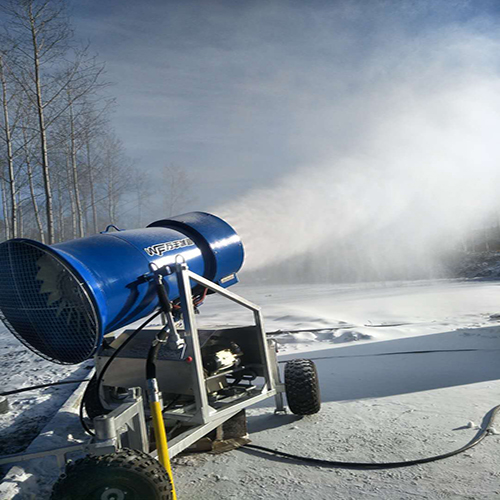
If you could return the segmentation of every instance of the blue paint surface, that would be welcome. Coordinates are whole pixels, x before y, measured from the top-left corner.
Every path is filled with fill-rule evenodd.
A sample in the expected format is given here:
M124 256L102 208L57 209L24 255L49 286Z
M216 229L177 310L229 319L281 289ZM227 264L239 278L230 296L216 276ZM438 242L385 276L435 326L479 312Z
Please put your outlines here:
M0 310L10 325L6 324L20 340L40 354L59 362L79 362L91 356L100 346L104 334L126 326L154 312L159 305L153 280L144 279L151 269L151 264L161 267L174 264L176 258L182 257L192 271L224 286L229 286L238 280L233 276L242 266L244 255L241 240L232 227L216 216L199 211L152 223L148 228L105 233L49 246L27 239L11 240L0 245L0 260L6 271L0 275ZM97 314L97 324L93 329L80 325L76 329L68 312L57 312L60 301L47 305L49 293L40 292L42 281L37 277L42 256L50 254L66 268L70 269L83 287ZM179 296L176 274L172 274L163 278L171 301ZM63 332L67 332L70 338L64 338Z

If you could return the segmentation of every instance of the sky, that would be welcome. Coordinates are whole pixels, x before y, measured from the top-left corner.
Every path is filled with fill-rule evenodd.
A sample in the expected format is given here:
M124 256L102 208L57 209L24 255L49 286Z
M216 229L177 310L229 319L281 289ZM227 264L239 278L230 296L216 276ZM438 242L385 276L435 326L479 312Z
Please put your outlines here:
M186 169L192 180L191 203L182 210L210 210L227 218L242 236L247 250L247 268L254 269L323 247L332 250L341 261L346 263L355 241L359 260L371 261L375 266L411 261L429 264L429 255L458 244L467 232L482 225L500 210L496 187L500 182L500 153L496 131L500 129L500 2L493 0L348 0L312 1L113 0L70 1L76 36L88 41L106 64L108 80L115 83L110 91L118 100L112 123L135 163L158 179L166 164ZM162 196L160 181L152 187L152 200Z
M87 40L106 64L108 80L115 83L110 92L117 97L118 106L112 121L132 157L147 170L158 172L167 164L179 165L192 174L197 203L202 208L219 205L221 200L235 198L256 186L273 182L304 165L320 162L335 152L357 147L358 136L365 128L361 98L393 71L399 74L406 59L418 56L419 60L432 50L432 38L446 36L464 28L477 34L497 31L500 2L472 1L295 1L131 0L88 0L84 2L71 1L73 23L78 37ZM352 114L336 115L338 102L350 98Z

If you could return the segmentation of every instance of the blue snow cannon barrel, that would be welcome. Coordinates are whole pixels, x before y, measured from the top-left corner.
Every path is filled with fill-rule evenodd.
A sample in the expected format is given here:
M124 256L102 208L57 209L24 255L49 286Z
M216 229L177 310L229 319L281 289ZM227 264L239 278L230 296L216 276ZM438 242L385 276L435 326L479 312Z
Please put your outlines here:
M221 219L208 213L193 212L152 223L147 228L109 232L49 246L29 239L13 239L0 244L0 318L17 338L36 353L52 361L63 364L75 364L90 358L101 345L104 334L123 327L153 313L159 306L154 282L145 278L152 262L159 267L174 264L177 256L182 256L192 271L226 288L237 282L236 273L242 266L244 255L242 243L234 229ZM179 296L176 275L172 274L164 278L171 301Z

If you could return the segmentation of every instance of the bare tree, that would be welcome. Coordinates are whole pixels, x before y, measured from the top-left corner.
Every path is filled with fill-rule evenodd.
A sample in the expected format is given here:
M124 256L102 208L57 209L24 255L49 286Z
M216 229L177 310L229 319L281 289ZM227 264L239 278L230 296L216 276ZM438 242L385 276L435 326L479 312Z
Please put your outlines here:
M92 226L94 235L98 232L98 228L97 205L96 200L95 177L95 173L96 169L92 152L92 137L88 128L86 132L84 139L86 158L87 171L89 191L89 204L88 208L90 208L92 215Z
M8 221L9 217L8 215L7 194L6 184L3 169L4 171L4 166L3 162L0 162L0 186L2 201L3 223L4 238L9 240L10 236L10 229Z
M26 166L26 170L29 189L35 220L38 231L40 241L45 242L45 235L37 197L37 191L35 183L35 175L32 162L31 142L28 133L28 127L23 123L21 127L23 134L24 161Z
M76 48L67 13L65 0L1 0L0 12L8 16L0 44L0 194L2 198L3 230L5 238L21 235L37 235L40 240L51 244L69 237L83 237L87 231L97 232L99 224L106 222L118 223L120 217L137 208L137 220L141 225L151 182L143 172L133 169L122 144L109 125L108 112L113 100L101 93L103 66L88 54L88 46ZM182 174L168 177L171 193L184 192ZM177 211L181 198L169 202Z
M48 128L64 114L73 103L87 94L96 90L103 67L88 55L88 47L78 50L71 50L72 33L66 11L66 3L62 0L11 0L2 10L10 16L8 31L8 36L13 47L13 59L15 63L13 74L17 83L22 89L29 103L36 111L38 122L40 161L44 186L47 233L47 239L49 244L55 240L53 205L53 197L49 164L49 143ZM65 93L68 97L64 100Z
M133 189L136 199L136 203L131 210L135 210L137 214L136 223L136 227L142 227L144 222L143 223L145 209L149 206L148 202L151 198L152 192L152 187L153 183L149 174L141 169L134 169L131 176Z
M92 96L87 96L79 102L78 123L78 132L76 136L78 139L78 148L81 152L82 159L80 161L79 169L84 180L81 198L87 200L83 209L85 221L90 209L91 224L87 222L87 229L91 227L94 234L98 232L98 195L96 187L96 180L99 178L102 167L101 163L100 150L102 143L99 138L107 133L105 131L111 129L108 118L109 112L115 101L109 98L96 98Z
M65 230L65 217L64 210L65 212L64 187L64 182L63 175L60 168L60 165L57 165L57 168L54 173L55 183L54 181L55 189L55 195L57 210L57 218L58 224L57 239L64 242L66 233Z
M102 194L102 198L107 214L109 223L116 224L118 223L120 204L130 185L131 173L130 163L125 154L122 142L112 133L102 135L100 143L101 149L101 166L100 173Z
M0 71L1 97L3 116L3 122L2 126L6 150L7 177L8 181L10 200L10 227L9 234L13 237L17 237L18 233L18 209L16 195L16 181L14 167L14 163L11 124L9 118L9 105L12 97L9 96L7 88L7 81L5 71L5 64L4 60L5 56L0 51Z
M162 177L163 193L163 198L162 207L165 211L165 216L171 216L186 210L189 204L193 202L192 189L192 181L184 168L173 165L169 165L164 168Z
M41 163L44 184L48 243L54 243L54 229L51 186L48 153L46 117L46 107L61 93L56 90L50 100L45 100L44 90L48 90L44 80L41 67L51 63L65 52L67 40L70 36L69 27L64 14L64 6L61 2L58 6L47 1L40 2L33 0L27 0L22 2L13 1L4 9L9 14L11 19L10 32L12 43L15 48L16 74L16 81L24 91L28 100L35 108L37 112Z
M76 222L78 229L76 236L83 237L84 235L84 225L83 227L84 220L82 202L80 193L79 172L77 161L77 139L76 134L77 134L75 121L74 108L71 96L71 92L67 88L67 93L69 105L68 109L69 111L69 152L71 168L71 175L73 196L76 215Z

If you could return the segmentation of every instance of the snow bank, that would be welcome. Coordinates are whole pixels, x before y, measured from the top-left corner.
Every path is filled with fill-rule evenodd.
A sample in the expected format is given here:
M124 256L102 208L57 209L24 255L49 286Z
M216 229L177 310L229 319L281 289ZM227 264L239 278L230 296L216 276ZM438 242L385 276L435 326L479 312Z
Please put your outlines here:
M495 282L440 281L329 286L259 287L238 286L234 291L262 306L266 328L280 344L280 360L307 356L316 360L321 382L323 409L318 415L301 419L291 415L274 416L270 400L248 412L251 437L255 443L313 456L352 460L402 459L435 454L457 448L471 439L476 431L466 426L469 421L481 426L485 413L498 403L496 396L500 389L500 365L497 361L500 348L500 284ZM447 498L496 498L500 466L497 436L492 435L470 453L446 461L409 469L389 471L352 471L311 468L238 451L218 456L197 455L175 459L175 475L179 490L184 498L302 498L306 499L359 498L362 492L375 498L396 499L412 497ZM69 386L11 396L13 411L0 417L5 449L19 449L38 432L72 391ZM5 331L0 334L3 380L5 389L67 378L84 378L87 367L65 367L52 364L30 353ZM242 325L252 323L252 314L219 297L209 297L197 318L200 326ZM48 491L55 475L32 463L15 468L20 499ZM79 435L77 417L68 413L66 435ZM31 430L21 439L16 438L31 426ZM426 351L419 354L402 354L413 351Z

